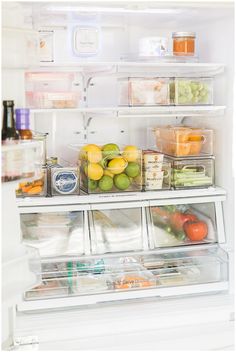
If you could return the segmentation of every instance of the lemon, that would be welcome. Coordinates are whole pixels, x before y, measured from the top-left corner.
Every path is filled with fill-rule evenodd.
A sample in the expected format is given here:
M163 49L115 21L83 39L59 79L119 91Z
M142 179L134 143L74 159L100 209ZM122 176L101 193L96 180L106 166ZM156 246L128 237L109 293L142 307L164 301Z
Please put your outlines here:
M88 177L89 179L94 180L95 180L95 181L100 179L103 175L103 169L99 164L93 163L89 163L87 171Z
M109 176L113 178L114 176L114 174L110 171L106 169L104 171L104 175Z
M101 161L102 159L102 152L100 147L94 144L89 144L83 147L80 155L82 159L86 159L90 162L93 163L97 163Z
M125 169L127 165L127 162L121 157L117 157L113 159L108 163L108 171L109 171L113 174L118 174L122 173Z
M137 147L132 145L129 145L125 147L123 152L122 155L128 162L135 162L137 160L140 155L140 153Z

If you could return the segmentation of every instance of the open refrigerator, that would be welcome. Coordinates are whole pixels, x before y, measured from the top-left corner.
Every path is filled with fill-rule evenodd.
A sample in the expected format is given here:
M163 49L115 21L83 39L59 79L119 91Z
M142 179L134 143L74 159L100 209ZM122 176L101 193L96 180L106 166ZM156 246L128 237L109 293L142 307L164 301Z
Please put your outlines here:
M80 156L80 186L68 196L57 190L48 197L45 191L34 197L25 194L15 198L16 183L9 185L4 184L3 203L7 216L4 229L4 254L10 256L13 244L20 254L24 245L32 250L30 256L39 262L32 268L24 266L16 281L13 270L8 278L3 303L7 308L4 318L8 327L3 334L3 348L19 349L114 349L114 345L122 349L175 349L184 345L191 349L193 342L200 349L217 349L232 346L231 325L233 317L233 290L234 202L233 147L235 139L233 134L234 12L233 1L150 1L102 1L84 1L68 2L2 2L2 98L15 100L15 107L30 107L31 129L47 136L47 157L56 156L69 167L77 167ZM139 151L153 149L168 155L166 165L177 168L175 179L160 190L142 189L142 182L131 177L129 192L121 192L123 185L104 193L105 185L89 189L87 173L89 155L81 157L81 147L90 144L103 145L107 143L119 145L123 156L127 145L138 146ZM193 186L192 179L184 180L178 170L184 170L196 151L194 138L187 156L177 159L186 148L185 141L178 139L170 153L171 134L166 125L174 129L184 125L190 134L204 128L204 152L198 160L200 180ZM196 32L195 55L173 55L171 33L179 30ZM173 235L173 228L182 216L187 214L193 222L197 219L208 229L204 238L198 239L184 236L180 229ZM166 55L156 56L149 52L141 55L139 43L148 51L141 38L167 37ZM19 292L6 304L8 288ZM201 181L208 182L204 187L198 187ZM187 333L192 339L178 337ZM28 283L20 288L21 279ZM97 159L98 150L91 157ZM207 342L202 338L208 333ZM14 218L14 227L9 226ZM135 166L141 168L141 162Z

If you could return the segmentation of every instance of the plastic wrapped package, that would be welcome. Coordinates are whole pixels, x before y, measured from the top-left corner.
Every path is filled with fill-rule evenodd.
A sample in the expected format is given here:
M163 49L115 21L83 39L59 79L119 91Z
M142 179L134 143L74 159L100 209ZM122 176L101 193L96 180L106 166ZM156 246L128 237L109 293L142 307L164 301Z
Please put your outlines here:
M93 293L106 291L111 288L111 280L110 276L101 274L95 275L88 274L88 275L81 276L83 275L78 275L77 277L73 277L73 284L72 288L74 295L75 293L80 294Z
M135 250L139 250L143 248L142 235L141 209L123 209L121 210L114 209L110 210L103 210L101 211L95 210L90 213L90 218L94 225L91 229L92 234L92 248L95 253L117 252L124 251Z
M114 279L114 287L116 290L131 289L148 288L156 286L156 279L154 275L150 272L149 271L145 271L135 270L136 271L131 271L127 273L121 273L115 276Z
M68 283L67 285L67 280L63 279L51 279L49 280L43 280L42 284L39 285L30 290L25 293L25 299L28 300L41 299L49 297L56 297L67 296L69 292Z
M78 212L72 213L66 212L64 213L53 213L31 214L21 214L21 225L24 243L38 249L42 257L76 254L84 254L84 243L83 222L82 213Z
M169 92L169 79L167 78L123 78L119 80L119 105L141 106L170 105Z

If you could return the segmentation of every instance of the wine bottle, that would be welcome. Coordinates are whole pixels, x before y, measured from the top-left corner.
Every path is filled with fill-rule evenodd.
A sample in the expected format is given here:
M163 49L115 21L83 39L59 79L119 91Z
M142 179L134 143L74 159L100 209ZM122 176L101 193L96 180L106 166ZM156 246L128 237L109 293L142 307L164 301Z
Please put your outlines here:
M19 134L15 128L14 111L14 101L10 100L4 100L3 103L3 114L2 137L2 145L10 145L15 144L19 142ZM18 180L21 176L20 168L21 160L21 153L16 150L10 150L3 153L2 177L2 181L6 182L7 181Z

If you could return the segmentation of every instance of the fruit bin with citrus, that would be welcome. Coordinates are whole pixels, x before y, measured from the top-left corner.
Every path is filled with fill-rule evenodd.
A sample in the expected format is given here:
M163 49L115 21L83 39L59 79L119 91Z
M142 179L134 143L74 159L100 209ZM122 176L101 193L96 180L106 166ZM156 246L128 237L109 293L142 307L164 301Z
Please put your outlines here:
M142 151L137 146L133 145L119 146L114 143L108 143L103 145L91 144L87 144L80 149L79 156L80 178L81 189L87 193L101 193L112 192L135 191L142 191Z

